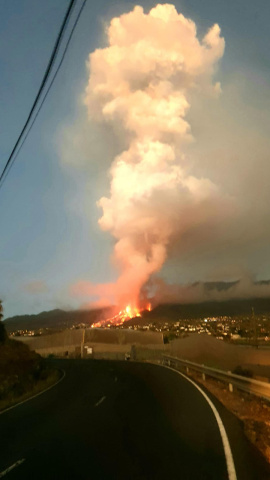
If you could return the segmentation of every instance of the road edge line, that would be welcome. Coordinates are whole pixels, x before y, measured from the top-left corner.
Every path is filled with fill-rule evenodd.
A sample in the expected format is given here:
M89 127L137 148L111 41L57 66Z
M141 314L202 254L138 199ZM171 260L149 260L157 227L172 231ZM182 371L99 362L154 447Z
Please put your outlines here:
M227 468L228 476L229 480L237 480L236 472L232 453L228 437L224 425L216 407L208 396L195 382L183 373L176 370L171 367L165 365L155 364L168 369L173 371L173 372L177 373L183 377L196 387L199 391L204 397L208 403L213 412L217 422L219 429L223 445L225 456Z
M24 458L22 459L15 462L15 463L8 467L4 470L1 472L0 473L0 478L2 478L15 468L23 463L24 463L25 459Z
M60 379L55 383L49 387L36 394L32 396L5 409L1 411L0 410L0 415L5 413L37 397L53 388L58 384L64 379L66 374L64 370L60 369L59 369L62 373L62 375Z
M97 403L96 402L95 407L98 407L106 398L106 396L102 396L104 397L101 397Z

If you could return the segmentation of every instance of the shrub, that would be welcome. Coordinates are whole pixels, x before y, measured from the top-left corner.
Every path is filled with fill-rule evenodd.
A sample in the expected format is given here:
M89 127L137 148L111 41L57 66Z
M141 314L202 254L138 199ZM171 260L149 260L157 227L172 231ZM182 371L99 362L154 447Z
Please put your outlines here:
M253 372L251 370L244 368L241 366L237 366L233 371L234 374L250 378L254 377L253 376Z

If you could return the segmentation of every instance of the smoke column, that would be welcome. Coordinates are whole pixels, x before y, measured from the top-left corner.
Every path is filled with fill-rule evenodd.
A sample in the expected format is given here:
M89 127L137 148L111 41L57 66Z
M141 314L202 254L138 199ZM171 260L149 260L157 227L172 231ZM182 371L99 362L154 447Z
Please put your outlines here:
M210 180L193 176L188 173L183 152L184 145L193 139L186 116L190 106L189 102L192 92L218 94L221 85L212 82L216 64L223 54L225 43L217 23L212 27L200 42L197 37L196 24L178 13L173 5L158 5L146 15L142 7L137 6L131 12L112 19L107 29L108 47L95 50L89 57L90 74L85 96L85 102L90 117L96 121L112 125L116 132L124 137L128 143L128 148L113 160L110 171L111 179L110 198L101 197L98 204L104 212L99 222L101 228L111 233L116 240L113 257L120 270L120 275L116 285L116 301L120 305L129 303L134 306L138 303L141 289L151 275L160 270L166 259L169 244L172 238L182 234L194 222L203 221L219 201L219 190Z

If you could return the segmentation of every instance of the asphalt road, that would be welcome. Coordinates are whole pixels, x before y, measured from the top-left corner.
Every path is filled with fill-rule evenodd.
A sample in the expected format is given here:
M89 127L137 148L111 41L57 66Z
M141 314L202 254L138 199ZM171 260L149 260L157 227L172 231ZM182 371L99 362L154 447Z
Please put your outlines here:
M149 480L162 479L219 480L228 479L224 450L216 420L209 405L202 395L190 382L173 371L154 365L123 362L63 360L55 363L66 371L66 377L49 391L19 406L0 415L0 478L13 479L58 479L109 480L132 479ZM270 471L265 462L244 437L240 422L211 397L220 414L227 432L233 455L238 480L270 480ZM1 473L18 462L22 461L2 477Z

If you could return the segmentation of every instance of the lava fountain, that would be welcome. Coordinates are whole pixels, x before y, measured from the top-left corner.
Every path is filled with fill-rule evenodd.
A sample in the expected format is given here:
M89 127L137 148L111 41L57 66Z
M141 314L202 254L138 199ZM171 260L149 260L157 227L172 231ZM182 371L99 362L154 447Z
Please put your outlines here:
M140 310L136 307L132 307L131 305L127 305L124 309L119 311L116 315L94 323L91 326L91 328L106 327L115 326L119 326L121 325L128 320L137 317L141 317L141 312L144 310ZM146 310L151 311L151 307L149 303Z

